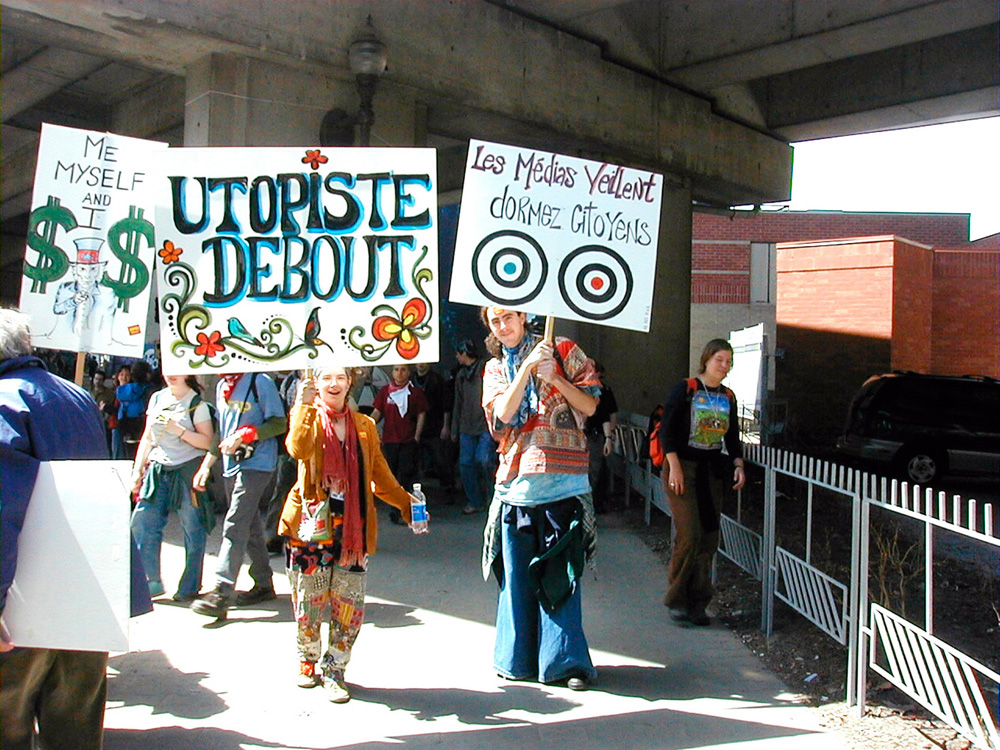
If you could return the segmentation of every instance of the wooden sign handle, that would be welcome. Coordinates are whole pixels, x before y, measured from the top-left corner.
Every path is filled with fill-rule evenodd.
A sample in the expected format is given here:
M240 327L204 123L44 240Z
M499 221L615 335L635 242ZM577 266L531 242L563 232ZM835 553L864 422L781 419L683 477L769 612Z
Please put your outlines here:
M554 343L554 325L555 319L553 315L548 315L546 318L544 333L544 339Z

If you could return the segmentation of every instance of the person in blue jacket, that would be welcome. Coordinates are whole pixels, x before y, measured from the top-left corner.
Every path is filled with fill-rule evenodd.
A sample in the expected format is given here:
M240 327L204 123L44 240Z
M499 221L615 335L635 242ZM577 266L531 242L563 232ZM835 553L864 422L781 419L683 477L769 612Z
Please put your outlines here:
M109 458L103 421L97 404L85 390L49 372L40 358L33 356L27 316L13 310L0 308L0 555L0 620L16 570L18 543L41 461ZM21 648L0 638L0 746L11 749L32 747L33 737L45 748L100 749L102 742L108 653L44 648ZM152 610L141 566L133 553L132 588L132 616ZM53 596L58 597L58 582L54 582Z

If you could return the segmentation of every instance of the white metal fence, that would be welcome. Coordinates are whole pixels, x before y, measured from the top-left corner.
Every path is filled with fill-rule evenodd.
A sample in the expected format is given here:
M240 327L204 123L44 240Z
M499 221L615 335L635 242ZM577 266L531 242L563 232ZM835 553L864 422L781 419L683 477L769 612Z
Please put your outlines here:
M1000 674L935 635L934 581L935 539L942 532L958 535L962 542L1000 554L1000 540L991 505L899 482L826 461L760 445L744 443L745 461L763 471L762 518L754 518L762 532L750 527L743 493L738 493L735 516L722 515L719 552L761 583L762 630L769 634L773 628L775 599L781 600L847 649L846 684L847 701L859 714L864 712L868 670L881 676L982 749L1000 750L996 711ZM917 541L923 545L923 621L915 622L871 599L869 588L874 511L889 519L907 519L919 529ZM647 524L653 506L670 515L660 477L650 466L645 441L646 417L620 415L616 446L623 459L622 472L627 498L633 491L644 499ZM851 526L849 561L837 571L821 571L812 558L816 494L822 492L824 503L839 502ZM791 497L805 504L804 554L797 554L778 543L779 497ZM983 608L996 607L996 601L983 601Z

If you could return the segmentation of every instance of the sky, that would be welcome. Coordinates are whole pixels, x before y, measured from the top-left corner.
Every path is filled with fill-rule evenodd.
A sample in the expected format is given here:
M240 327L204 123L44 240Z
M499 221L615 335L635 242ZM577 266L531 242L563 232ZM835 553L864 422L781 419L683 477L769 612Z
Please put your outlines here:
M983 119L806 142L795 144L791 202L787 206L793 210L818 210L971 213L970 240L974 240L1000 231L1000 116Z

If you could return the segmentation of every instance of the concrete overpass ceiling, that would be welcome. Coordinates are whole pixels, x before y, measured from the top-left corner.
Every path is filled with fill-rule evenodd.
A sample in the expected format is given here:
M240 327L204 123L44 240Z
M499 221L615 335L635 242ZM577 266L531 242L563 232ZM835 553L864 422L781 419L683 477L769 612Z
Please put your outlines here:
M649 0L570 2L555 0L497 0L508 7L546 20L600 44L604 56L699 93L712 101L714 110L791 140L805 140L998 114L998 5L992 0L883 0L877 3L809 0L722 0L694 2L687 0Z
M386 83L406 90L427 109L427 133L454 156L468 137L494 138L662 169L688 181L696 198L721 203L781 200L791 165L782 142L995 114L997 109L997 7L994 0L631 0L471 0L404 2L397 0L185 0L2 0L3 218L9 218L26 205L38 128L45 121L181 142L185 100L184 77L189 67L211 53L256 58L350 82L346 51L369 12L390 53Z

